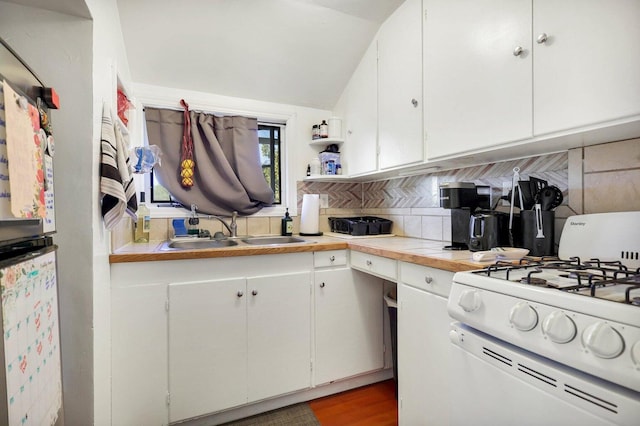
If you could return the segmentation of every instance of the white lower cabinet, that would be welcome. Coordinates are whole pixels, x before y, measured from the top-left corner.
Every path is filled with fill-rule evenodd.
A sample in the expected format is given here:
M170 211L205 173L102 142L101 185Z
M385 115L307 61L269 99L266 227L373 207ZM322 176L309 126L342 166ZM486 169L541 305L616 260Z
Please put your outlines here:
M169 363L170 421L177 421L214 412L290 392L310 387L310 363L311 331L310 327L311 275L311 271L303 272L200 282L175 283L169 284Z
M449 342L448 333L451 320L447 311L447 298L454 273L408 263L400 262L400 281L398 287L398 347L399 425L404 426L441 425L449 424L449 410L451 403L448 374L449 354Z
M165 425L234 408L307 389L311 387L384 369L383 277L394 275L396 261L376 256L357 258L364 268L370 260L377 276L350 269L347 249L324 252L115 264L111 265L112 424L120 426Z
M142 285L128 286L112 286L111 299L111 323L112 335L111 342L112 376L112 425L124 426L147 425L168 425L167 386L167 313L165 307L167 295L167 285L161 282Z
M314 384L322 384L384 368L383 317L382 279L345 267L335 269L316 270L314 282L315 339Z
M248 300L248 364L249 368L248 387L248 403L269 397L307 388L311 385L311 369L310 365L311 353L311 290L312 276L310 272L252 277L247 280Z
M176 421L247 403L247 345L246 278L186 283L169 284L169 388L171 397L170 410L170 421Z

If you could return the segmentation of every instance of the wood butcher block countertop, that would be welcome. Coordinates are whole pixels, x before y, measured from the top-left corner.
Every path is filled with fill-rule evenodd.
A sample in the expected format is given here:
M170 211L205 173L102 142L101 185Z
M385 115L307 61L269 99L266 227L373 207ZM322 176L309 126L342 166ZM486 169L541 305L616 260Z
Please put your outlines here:
M481 263L473 261L469 251L452 251L444 250L442 242L395 236L352 239L346 239L329 236L303 237L306 243L297 243L274 246L263 246L249 245L242 243L237 246L221 248L189 250L161 250L164 241L152 241L148 243L131 243L115 251L109 258L111 263L140 262L214 258L306 252L312 252L347 249L449 271L454 272L484 268L493 262L486 262Z

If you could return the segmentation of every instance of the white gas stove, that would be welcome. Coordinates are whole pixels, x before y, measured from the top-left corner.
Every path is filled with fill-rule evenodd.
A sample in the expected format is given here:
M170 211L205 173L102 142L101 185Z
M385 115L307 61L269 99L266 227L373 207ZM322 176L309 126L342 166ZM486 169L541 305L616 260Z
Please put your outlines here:
M449 314L461 323L452 324L451 337L453 344L463 347L473 339L474 330L478 330L506 348L512 346L524 349L523 356L542 357L558 365L550 370L560 373L575 371L588 386L602 382L601 391L614 392L607 398L618 401L629 400L631 405L619 401L614 417L605 417L615 424L625 424L620 415L621 410L632 416L640 415L640 243L640 212L624 212L574 216L567 219L560 241L558 258L540 259L523 259L518 265L499 263L481 271L463 272L455 274L448 306ZM591 402L597 415L601 415L599 398L594 397ZM618 389L624 396L617 395Z

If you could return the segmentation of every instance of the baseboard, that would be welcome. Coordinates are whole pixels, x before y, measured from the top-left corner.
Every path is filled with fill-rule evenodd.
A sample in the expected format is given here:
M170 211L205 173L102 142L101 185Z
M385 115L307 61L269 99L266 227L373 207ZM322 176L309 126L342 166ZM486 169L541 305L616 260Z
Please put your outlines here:
M393 378L393 373L392 369L386 369L363 375L338 381L297 392L258 402L206 416L179 422L171 423L172 425L189 426L207 426L216 425L248 417L294 404L308 401L359 387Z

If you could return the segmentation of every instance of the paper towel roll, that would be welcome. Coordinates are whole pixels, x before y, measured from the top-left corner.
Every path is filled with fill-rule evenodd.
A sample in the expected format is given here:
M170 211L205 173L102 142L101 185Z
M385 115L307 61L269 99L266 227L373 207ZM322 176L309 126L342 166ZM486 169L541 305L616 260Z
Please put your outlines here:
M300 235L306 234L308 235L319 234L319 194L304 194L303 196L301 213L300 228Z

